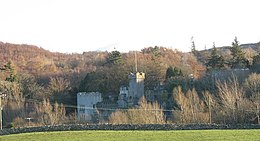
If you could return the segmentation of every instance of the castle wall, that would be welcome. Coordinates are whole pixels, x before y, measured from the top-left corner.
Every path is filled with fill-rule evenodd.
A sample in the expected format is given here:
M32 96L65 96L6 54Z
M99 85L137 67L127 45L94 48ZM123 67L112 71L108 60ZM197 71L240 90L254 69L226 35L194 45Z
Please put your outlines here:
M96 110L96 105L97 103L102 101L101 93L97 92L92 92L88 93L84 92L81 92L77 94L77 106L78 116L78 120L90 121L92 120L92 116L95 114Z
M144 85L145 73L140 72L142 73L136 72L138 73L131 73L129 76L129 101L131 104L131 100L133 104L137 104L138 101L140 97L142 97L144 94Z

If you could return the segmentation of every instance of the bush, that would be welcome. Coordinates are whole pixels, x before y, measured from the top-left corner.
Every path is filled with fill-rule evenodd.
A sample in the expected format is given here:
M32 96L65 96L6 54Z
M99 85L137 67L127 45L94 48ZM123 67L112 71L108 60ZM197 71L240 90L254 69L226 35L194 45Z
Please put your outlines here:
M248 96L250 96L253 101L259 103L260 103L260 74L258 74L254 73L250 75L249 76L246 80L244 84L244 86Z
M148 103L144 96L140 99L139 103L139 107L130 109L123 111L117 111L111 114L109 121L112 124L165 124L165 120L163 110L157 102L152 103Z
M18 117L14 119L13 123L10 124L11 126L16 128L19 127L24 127L28 125L28 123L24 118Z

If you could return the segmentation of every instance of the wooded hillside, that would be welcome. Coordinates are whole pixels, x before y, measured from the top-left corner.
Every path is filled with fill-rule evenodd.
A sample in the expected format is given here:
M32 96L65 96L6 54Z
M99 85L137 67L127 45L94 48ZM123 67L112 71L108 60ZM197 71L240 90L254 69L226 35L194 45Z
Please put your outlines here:
M6 123L19 122L24 120L19 118L29 114L31 116L42 120L36 122L43 124L58 124L67 119L71 121L66 115L73 114L76 107L76 93L83 91L88 92L96 91L101 92L103 98L112 97L117 98L120 86L128 84L128 74L135 71L135 53L137 57L137 65L138 71L146 73L145 84L145 90L153 90L160 85L163 85L166 92L158 103L164 104L164 109L169 110L177 110L170 114L176 116L172 119L188 122L195 122L194 118L199 121L208 121L209 117L203 118L207 115L207 102L205 96L224 102L229 100L225 96L230 96L228 92L232 91L226 86L240 85L244 87L246 91L239 89L241 96L243 95L241 102L254 102L259 100L251 100L258 92L258 86L254 86L255 91L249 91L250 82L259 82L254 79L260 77L256 74L249 75L252 73L259 73L260 67L260 43L254 44L240 45L236 37L231 47L216 48L214 44L211 50L197 51L194 44L192 51L188 53L180 52L180 51L158 46L145 48L140 51L124 53L119 52L115 50L111 52L85 52L81 54L72 54L54 53L32 45L20 45L0 42L0 83L0 91L7 94L6 107L4 111ZM222 105L227 106L231 104L216 102L216 123L219 115L219 110ZM34 112L24 108L24 105L29 101L35 102L34 107ZM182 108L196 111L201 113L191 115L190 111L183 113ZM49 113L48 117L55 117L60 119L55 121L51 118L46 119L45 113ZM196 110L188 107L198 103ZM179 116L186 116L187 119L178 117ZM65 107L68 114L65 115ZM221 94L220 90L226 91ZM119 112L114 114L124 114ZM115 122L118 120L111 118ZM193 119L187 118L192 116ZM246 120L247 116L242 119ZM253 106L249 104L251 109ZM65 106L59 104L65 104Z

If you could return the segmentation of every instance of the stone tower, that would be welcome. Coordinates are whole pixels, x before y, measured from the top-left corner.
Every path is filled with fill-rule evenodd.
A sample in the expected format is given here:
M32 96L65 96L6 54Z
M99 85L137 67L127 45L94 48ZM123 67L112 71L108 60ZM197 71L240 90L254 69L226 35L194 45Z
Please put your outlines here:
M135 72L137 73L132 73L128 76L129 80L129 94L128 96L129 102L132 102L132 104L136 105L138 102L141 96L142 97L144 94L144 85L145 73L139 72Z

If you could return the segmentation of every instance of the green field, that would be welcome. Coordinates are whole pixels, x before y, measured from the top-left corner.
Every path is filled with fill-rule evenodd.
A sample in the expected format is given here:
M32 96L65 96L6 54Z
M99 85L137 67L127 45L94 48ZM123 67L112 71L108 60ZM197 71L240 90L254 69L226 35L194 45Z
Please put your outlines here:
M53 132L27 133L23 134L6 135L0 137L0 141L188 141L229 141L260 141L260 130L178 130L174 131L75 131Z

